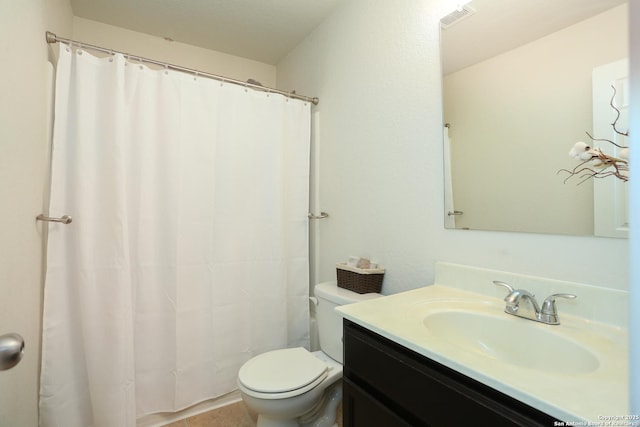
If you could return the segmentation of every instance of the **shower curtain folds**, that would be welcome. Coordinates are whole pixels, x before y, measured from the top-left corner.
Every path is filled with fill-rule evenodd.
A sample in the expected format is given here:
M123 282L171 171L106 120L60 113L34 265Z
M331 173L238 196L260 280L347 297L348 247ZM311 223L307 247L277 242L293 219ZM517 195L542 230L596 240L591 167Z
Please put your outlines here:
M137 417L158 412L172 412L235 390L237 369L253 355L276 348L308 345L308 198L310 103L168 70L152 70L119 54L102 59L61 45L57 69L50 215L71 214L74 221L68 225L50 223L44 305L40 414L42 427L135 427Z

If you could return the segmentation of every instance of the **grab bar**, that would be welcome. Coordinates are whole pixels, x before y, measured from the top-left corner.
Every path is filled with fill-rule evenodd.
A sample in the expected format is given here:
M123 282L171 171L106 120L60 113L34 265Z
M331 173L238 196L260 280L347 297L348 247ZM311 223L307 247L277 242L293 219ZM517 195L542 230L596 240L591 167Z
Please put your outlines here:
M59 218L54 218L41 214L36 217L37 221L60 222L66 224L70 224L73 220L70 215L63 215ZM328 218L329 214L325 212L320 212L320 215L316 215L311 213L308 214L309 219L321 219Z
M59 218L48 217L42 214L41 214L36 217L36 220L51 222L57 222L65 224L68 224L72 222L72 217L69 215L64 215ZM323 219L329 217L329 214L325 212L321 212L318 216L312 213L309 213L308 216L309 219Z
M36 217L36 220L51 222L57 222L67 225L65 224L70 224L72 221L72 217L68 215L63 215L62 217L58 218L49 217L44 215L45 214L41 214Z
M309 212L308 217L310 219L316 220L314 219L323 219L329 217L329 214L325 212L320 212L319 216Z

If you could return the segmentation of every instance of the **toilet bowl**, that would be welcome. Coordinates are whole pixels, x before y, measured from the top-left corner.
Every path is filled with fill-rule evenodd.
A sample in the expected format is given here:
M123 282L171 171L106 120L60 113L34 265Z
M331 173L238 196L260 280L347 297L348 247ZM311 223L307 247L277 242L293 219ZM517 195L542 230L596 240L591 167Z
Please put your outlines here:
M313 301L317 304L316 313L321 351L312 352L300 347L270 351L253 357L242 366L238 375L238 385L242 398L249 407L258 413L257 427L294 427L298 426L331 427L335 425L336 409L342 397L341 379L342 375L342 317L333 309L338 306L379 297L381 294L359 294L337 287L335 282L324 282L314 288L316 297Z

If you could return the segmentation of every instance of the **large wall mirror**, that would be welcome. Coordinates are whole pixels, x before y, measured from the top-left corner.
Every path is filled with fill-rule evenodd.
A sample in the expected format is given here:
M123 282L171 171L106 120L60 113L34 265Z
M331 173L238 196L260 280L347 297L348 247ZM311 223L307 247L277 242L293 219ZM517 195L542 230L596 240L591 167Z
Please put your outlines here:
M567 154L577 140L592 143L585 131L598 138L610 138L595 131L606 132L616 112L607 104L614 95L611 85L616 87L614 103L624 110L628 92L628 76L614 75L597 89L594 80L600 71L615 66L627 73L628 41L628 6L625 0L473 0L456 14L463 16L441 29L443 80L445 159L445 224L449 228L624 237L626 184L614 178L581 180L557 171L571 168L579 164ZM601 232L598 225L603 218L598 205L616 203L609 225ZM605 120L605 130L599 130L595 120ZM599 194L614 195L614 200L603 200Z

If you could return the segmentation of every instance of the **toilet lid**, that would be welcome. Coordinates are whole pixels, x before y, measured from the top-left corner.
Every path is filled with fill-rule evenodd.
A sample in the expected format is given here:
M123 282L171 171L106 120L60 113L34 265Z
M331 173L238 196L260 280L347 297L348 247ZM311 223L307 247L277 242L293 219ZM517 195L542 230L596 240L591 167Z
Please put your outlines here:
M283 393L302 388L319 379L327 374L327 365L303 348L291 348L266 352L251 359L242 366L238 375L239 382L247 388L260 393Z

